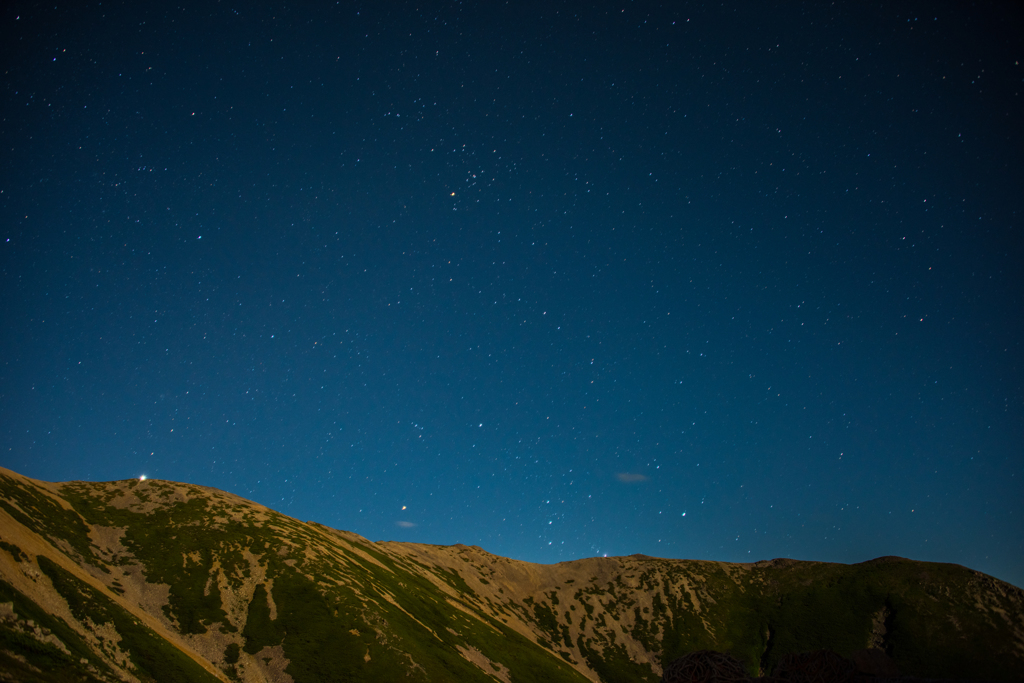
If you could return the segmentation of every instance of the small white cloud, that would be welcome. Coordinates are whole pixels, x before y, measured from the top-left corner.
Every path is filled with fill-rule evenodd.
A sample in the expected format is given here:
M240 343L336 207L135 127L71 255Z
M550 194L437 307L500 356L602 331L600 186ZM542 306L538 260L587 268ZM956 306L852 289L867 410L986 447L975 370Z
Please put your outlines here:
M647 481L648 477L644 475L636 473L616 473L616 477L620 482L627 483L635 483Z
M413 528L417 526L415 523L407 521L396 521L396 525L402 528Z

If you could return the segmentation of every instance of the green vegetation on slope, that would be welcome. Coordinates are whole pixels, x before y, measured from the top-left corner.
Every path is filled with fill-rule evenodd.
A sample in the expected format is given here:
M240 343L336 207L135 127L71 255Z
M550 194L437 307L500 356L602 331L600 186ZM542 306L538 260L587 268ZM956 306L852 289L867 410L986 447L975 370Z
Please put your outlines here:
M136 668L136 675L142 680L149 680L161 683L216 683L217 679L177 648L159 636L108 597L77 578L46 557L38 556L39 567L50 579L54 587L67 602L76 619L84 623L91 622L96 625L111 623L121 637L119 646L129 657Z
M96 680L96 675L88 670L91 665L95 671L109 672L108 668L92 651L77 633L62 620L47 613L34 602L5 581L0 580L0 603L12 603L15 618L22 622L17 626L11 622L0 621L0 670L9 672L18 681L72 682ZM30 623L41 631L50 633L62 642L70 654L66 653L52 643L45 643L22 631ZM15 652L25 658L23 662L1 651Z
M285 655L290 661L286 671L299 683L329 680L331 676L347 681L414 680L488 683L494 680L459 654L458 647L474 647L510 670L514 681L548 680L557 683L582 683L585 679L566 665L556 660L507 627L469 616L449 603L424 576L408 572L385 555L380 558L386 561L386 568L362 560L353 564L358 570L362 595L375 598L371 604L344 585L323 589L296 571L273 570L272 598L278 617L272 621L266 589L259 585L249 606L248 619L244 631L246 652L257 653L265 646L283 644Z
M709 573L707 591L714 596L715 606L705 614L714 628L714 637L696 626L696 617L669 604L677 618L667 621L663 662L669 662L689 650L708 649L729 652L740 659L753 675L760 668L770 672L784 655L828 648L847 657L869 645L875 619L884 621L882 645L903 672L918 676L1010 680L1021 676L1023 662L1011 649L1014 639L1011 627L999 612L1012 613L1014 608L1008 603L987 613L978 610L971 597L977 574L960 566L893 560L851 566L819 563L796 563L782 567L755 567L737 581L723 574Z
M872 589L876 585L887 592L886 606L890 611L886 647L901 670L921 676L1003 680L1023 679L1024 673L1019 651L1012 649L1013 632L1005 617L1015 618L1019 629L1021 616L1007 600L980 611L975 601L984 583L994 581L968 569L953 564L921 563L894 558L888 561L864 563L850 568L834 567L837 573L843 569L852 572L853 580ZM986 591L990 598L999 594L994 591Z
M787 585L774 595L768 594L768 616L764 620L772 631L770 650L764 660L768 668L773 668L783 654L810 651L827 648L847 657L869 645L873 614L885 608L886 596L884 588L878 583L864 580L857 572L836 572L833 565L817 565L811 572L781 571Z
M85 560L92 560L91 544L88 534L88 529L78 514L63 507L49 496L36 489L23 486L15 480L0 473L0 506L22 525L42 536L55 540L59 539L65 541Z
M233 523L210 525L210 518L223 510L210 510L209 500L198 496L185 502L178 502L144 513L114 507L98 501L81 485L66 485L65 496L89 524L126 528L122 544L145 566L147 581L154 583L165 583L170 586L169 605L164 607L167 618L177 621L180 631L185 634L203 634L212 623L229 624L222 608L219 583L211 578L213 567L213 549L234 544L249 544L253 539L243 524ZM240 561L233 552L220 559L229 577ZM169 490L169 485L154 482L146 489ZM136 495L146 495L143 491L135 490Z
M600 677L604 683L657 683L659 677L655 676L649 667L633 661L622 644L605 642L601 643L599 648L594 646L594 642L589 639L585 641L582 635L577 638L577 646L589 665Z

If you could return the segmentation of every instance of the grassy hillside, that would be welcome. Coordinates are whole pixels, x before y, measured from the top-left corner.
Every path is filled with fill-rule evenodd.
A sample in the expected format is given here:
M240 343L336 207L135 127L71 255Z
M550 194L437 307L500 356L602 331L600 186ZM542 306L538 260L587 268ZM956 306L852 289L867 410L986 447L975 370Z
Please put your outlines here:
M827 648L847 657L870 646L885 650L906 676L1011 680L1024 678L1024 595L1020 589L960 566L884 558L852 566L787 560L737 564L635 557L586 559L548 566L503 559L475 547L370 542L358 535L298 521L225 492L169 481L46 484L0 469L0 666L21 680L262 681L600 681L611 683L659 680L662 664L696 648L731 652L753 675L769 671L785 654Z

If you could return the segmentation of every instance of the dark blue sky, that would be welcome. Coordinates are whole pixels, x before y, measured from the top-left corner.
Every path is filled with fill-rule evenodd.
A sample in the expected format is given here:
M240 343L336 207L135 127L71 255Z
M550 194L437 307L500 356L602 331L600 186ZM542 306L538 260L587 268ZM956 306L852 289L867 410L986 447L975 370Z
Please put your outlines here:
M0 406L3 466L46 480L158 477L223 488L292 515L380 539L471 544L518 559L551 562L605 553L747 561L779 557L854 562L888 554L964 564L1024 586L1024 391L1022 367L1023 13L1010 3L769 4L578 3L75 3L69 6L15 1L2 14Z

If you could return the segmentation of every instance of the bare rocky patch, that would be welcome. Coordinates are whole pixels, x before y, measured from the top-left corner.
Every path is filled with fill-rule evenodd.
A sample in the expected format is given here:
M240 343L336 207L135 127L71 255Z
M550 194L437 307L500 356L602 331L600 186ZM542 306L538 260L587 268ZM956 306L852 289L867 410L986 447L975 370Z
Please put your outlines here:
M242 680L248 683L294 683L292 678L285 670L289 663L282 646L266 646L254 655L242 654L240 659Z
M481 652L475 648L466 646L457 646L459 652L466 660L471 662L486 674L495 678L505 683L511 683L511 678L509 669L503 665L494 662Z

